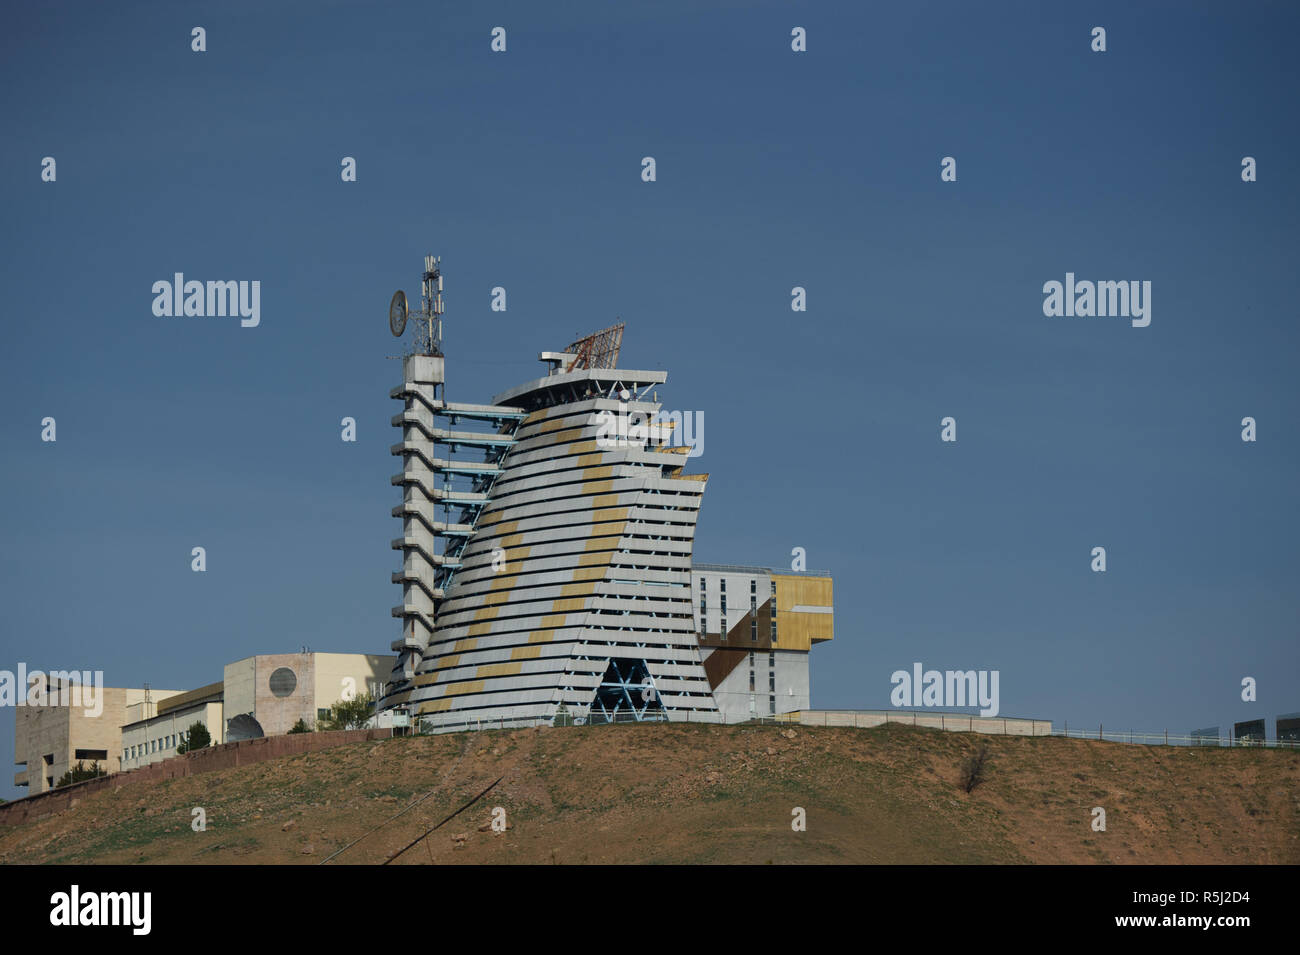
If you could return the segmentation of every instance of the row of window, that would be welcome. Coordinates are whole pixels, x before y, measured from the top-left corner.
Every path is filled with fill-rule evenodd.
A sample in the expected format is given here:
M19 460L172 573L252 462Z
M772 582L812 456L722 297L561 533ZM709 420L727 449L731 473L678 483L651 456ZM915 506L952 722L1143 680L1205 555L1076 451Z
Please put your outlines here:
M707 628L707 578L699 578L700 596L699 614L701 635ZM751 642L757 642L757 579L751 579L751 604L750 609L751 631ZM773 644L777 643L776 582L771 580L771 594L770 639ZM727 609L726 598L726 578L720 578L722 628L726 628Z
M128 760L137 758L163 751L173 750L180 745L179 734L169 734L149 741L144 744L133 745L125 749L123 759Z

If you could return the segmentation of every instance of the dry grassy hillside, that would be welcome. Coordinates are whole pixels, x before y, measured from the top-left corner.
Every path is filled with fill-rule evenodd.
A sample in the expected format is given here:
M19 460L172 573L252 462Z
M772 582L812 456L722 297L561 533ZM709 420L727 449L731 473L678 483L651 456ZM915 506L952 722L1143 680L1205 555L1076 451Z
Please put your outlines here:
M805 727L655 725L488 732L366 742L153 785L104 789L54 817L0 830L0 863L237 863L314 864L373 828L381 827L335 861L378 864L502 776L497 789L400 857L394 863L1023 863L1300 863L1300 751L1156 747L1050 738L985 737L891 725L869 730ZM961 759L986 740L991 748L987 781L967 795L958 784ZM504 807L509 830L494 834L487 825L494 807ZM1090 825L1093 806L1106 808L1107 832L1093 832ZM190 826L194 806L207 810L207 832L195 833ZM807 832L791 831L793 808L806 809ZM435 794L392 822L384 822L430 790Z

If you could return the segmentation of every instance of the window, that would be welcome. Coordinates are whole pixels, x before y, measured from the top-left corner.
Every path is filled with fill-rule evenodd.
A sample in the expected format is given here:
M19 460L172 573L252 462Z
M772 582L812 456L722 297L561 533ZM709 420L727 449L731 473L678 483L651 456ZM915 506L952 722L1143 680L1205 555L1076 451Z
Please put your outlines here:
M768 660L769 668L774 670L775 664L775 652L769 652L768 656Z
M107 760L108 755L106 750L76 749L74 752L74 758L78 760L99 761Z
M755 674L752 669L749 674L749 689L752 693L755 689Z
M769 695L769 710L770 714L775 715L776 711L775 706L775 695Z
M325 719L329 718L330 714L330 709L326 708L318 708L317 713L317 719Z
M774 672L769 672L769 692L774 693L776 688L775 685L775 676Z
M752 578L750 582L751 584L751 596L756 595L757 580Z

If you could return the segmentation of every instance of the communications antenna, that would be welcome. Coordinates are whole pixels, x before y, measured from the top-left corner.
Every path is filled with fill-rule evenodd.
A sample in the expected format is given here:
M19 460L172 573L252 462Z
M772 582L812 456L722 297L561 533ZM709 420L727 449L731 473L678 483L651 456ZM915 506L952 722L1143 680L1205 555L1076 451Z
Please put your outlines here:
M396 291L390 301L389 316L389 325L392 335L400 338L405 331L409 319L414 319L415 333L411 340L411 354L438 357L442 357L441 349L443 304L442 299L443 282L440 267L440 257L426 254L422 279L421 306L419 312L410 312L406 293L402 290Z

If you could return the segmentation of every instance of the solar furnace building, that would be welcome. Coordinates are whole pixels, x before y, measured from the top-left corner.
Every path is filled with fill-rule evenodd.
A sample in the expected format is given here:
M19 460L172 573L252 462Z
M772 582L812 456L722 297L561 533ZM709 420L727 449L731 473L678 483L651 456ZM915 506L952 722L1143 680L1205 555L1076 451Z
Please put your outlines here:
M461 728L482 723L526 724L565 719L596 722L616 718L716 721L720 716L702 659L692 601L691 565L695 528L707 475L687 473L689 446L670 442L677 420L649 422L661 410L657 392L667 373L616 368L622 325L577 341L563 352L542 352L549 373L496 395L488 405L448 402L444 392L444 358L435 346L404 358L404 382L391 393L403 406L393 420L402 440L390 449L404 464L391 483L402 486L403 534L391 544L403 557L393 580L403 587L403 602L391 612L402 620L402 637L391 646L399 657L380 707L397 707L431 730Z

